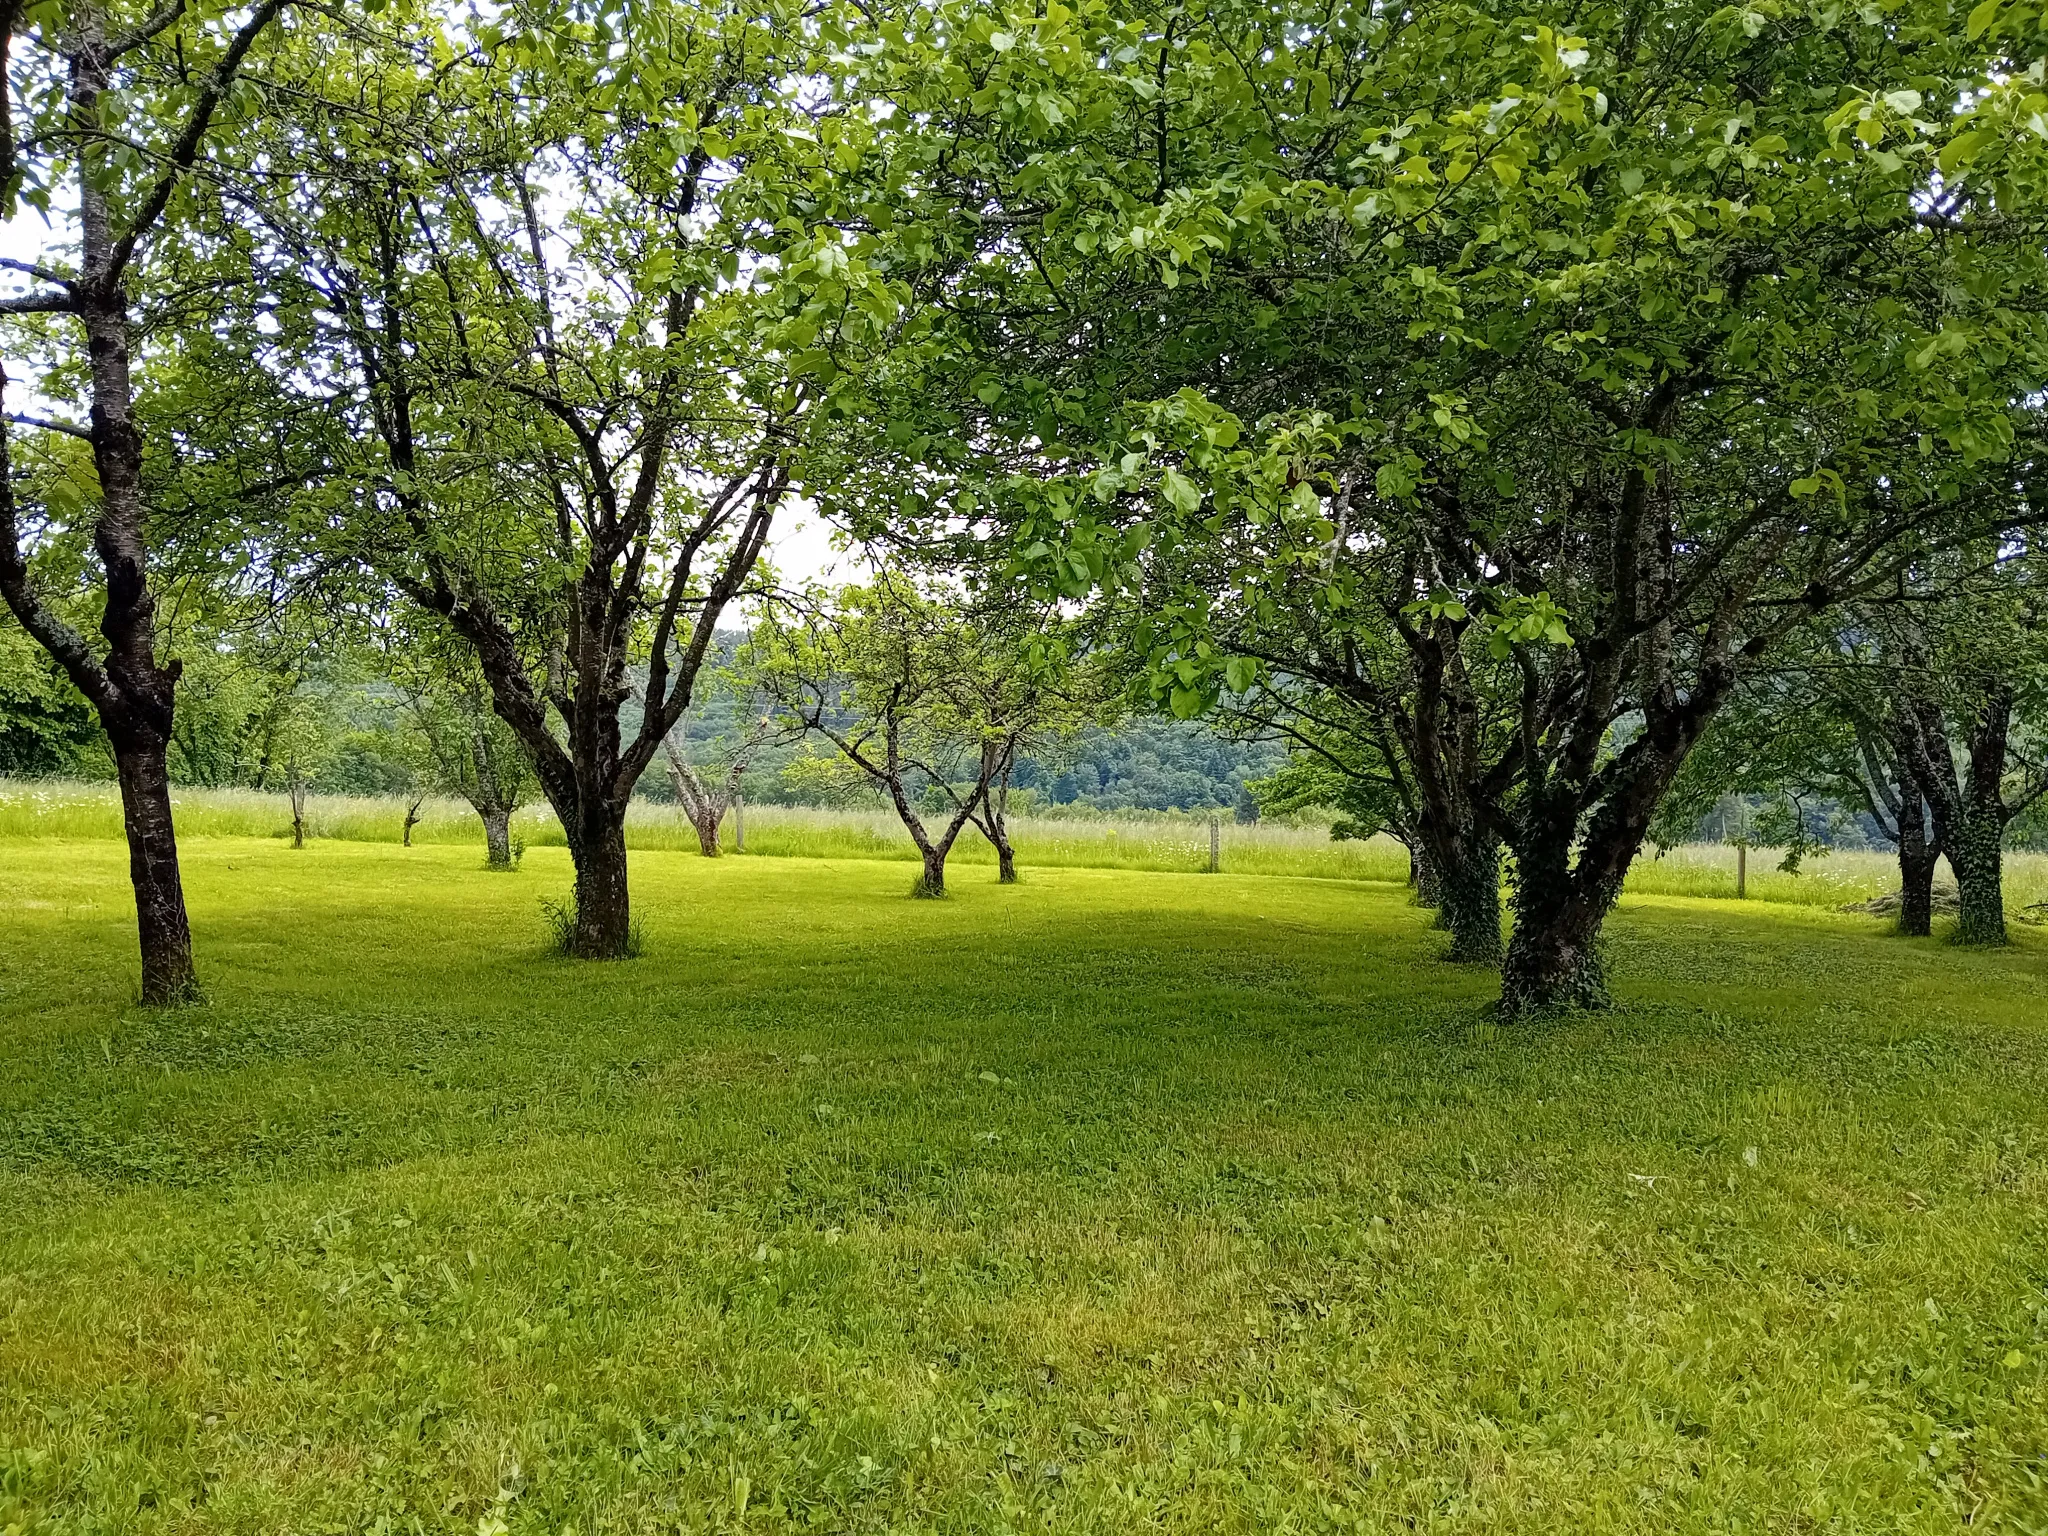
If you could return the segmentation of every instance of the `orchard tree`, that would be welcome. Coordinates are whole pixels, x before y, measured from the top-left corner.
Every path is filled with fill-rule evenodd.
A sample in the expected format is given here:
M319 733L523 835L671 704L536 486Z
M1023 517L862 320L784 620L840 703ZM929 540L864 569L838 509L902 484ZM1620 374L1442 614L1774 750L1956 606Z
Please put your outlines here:
M1893 602L1877 601L1836 611L1782 648L1768 668L1750 673L1705 732L1660 805L1649 835L1661 847L1687 840L1726 797L1765 795L1775 807L1810 799L1826 800L1869 819L1895 850L1899 868L1898 927L1903 936L1924 937L1931 933L1934 873L1942 853L1938 826L1914 768L1906 688L1897 641L1905 595L1902 582ZM1803 825L1789 826L1794 855L1803 850Z
M699 686L699 701L713 692L723 694L734 705L734 716L743 728L706 737L693 744L691 738L692 715L686 712L662 742L672 794L696 833L703 856L718 857L721 853L719 831L725 816L739 800L743 775L762 749L774 742L778 734L771 712L757 708L761 698L754 679L738 670L725 666Z
M663 4L583 18L546 9L511 13L457 38L430 25L372 45L351 71L377 88L350 112L314 113L280 131L278 159L291 167L259 203L274 285L286 295L275 334L252 322L246 337L284 391L305 382L332 405L327 473L294 505L295 530L311 551L368 569L474 647L496 711L516 735L565 831L577 873L571 949L590 958L625 955L631 930L623 818L634 789L687 707L722 614L752 588L775 516L802 471L811 424L838 411L867 350L889 346L905 299L824 219L836 165L858 154L866 123L791 86L823 66L820 38L791 11ZM642 704L636 728L621 716L637 675Z
M924 590L902 570L885 570L869 585L809 594L801 606L784 602L764 613L743 655L792 729L821 736L887 797L919 852L923 868L912 894L933 899L945 895L945 865L959 834L977 815L1009 761L1018 720L1004 710L1020 693L1019 680L1031 664L1024 647L947 595ZM941 803L944 823L928 824L920 807L928 795ZM988 823L992 843L999 823Z
M160 657L144 467L145 429L136 412L136 352L142 320L153 305L183 301L193 287L217 280L200 253L181 248L180 223L220 193L210 146L245 131L262 94L237 88L253 52L281 29L284 0L264 0L248 10L173 3L147 11L80 0L56 8L11 2L1 6L0 210L12 223L26 207L45 217L59 207L75 235L76 261L0 262L34 283L33 291L0 300L0 315L61 317L64 356L56 373L88 406L85 424L23 411L19 393L0 419L0 597L92 706L107 736L120 784L142 960L142 999L157 1005L199 996L170 802L167 754L174 730L179 661ZM16 505L8 422L80 438L90 444L95 490L28 509ZM99 644L76 629L31 577L32 542L87 523L100 575Z
M1050 611L1032 612L1028 607L992 614L984 602L964 618L979 640L973 665L960 680L960 702L964 719L974 724L984 758L994 758L987 789L969 818L997 853L999 884L1017 880L1015 852L1007 826L1012 779L1021 761L1056 762L1091 728L1111 727L1128 711L1127 682L1100 649L1091 648L1083 627Z
M1963 943L2001 945L2007 941L2003 886L2003 847L2008 826L2048 793L2048 601L2038 582L2038 555L2008 545L1949 588L1945 601L1925 603L1895 617L1897 750L1930 809L1935 841L1956 873L1960 911L1957 937Z
M447 634L401 625L382 636L380 664L403 700L405 726L424 768L423 785L466 801L482 821L489 869L503 871L514 868L509 825L525 793L530 778L522 746L509 727L492 711L489 687L472 651L461 641Z
M1439 909L1439 924L1453 932L1453 959L1497 960L1501 949L1497 853L1491 902L1466 900L1444 910L1433 856L1420 828L1423 810L1415 782L1384 714L1352 703L1341 691L1265 683L1227 700L1221 716L1225 727L1240 736L1283 741L1289 748L1288 760L1274 773L1246 785L1261 815L1270 816L1322 810L1340 813L1330 828L1333 840L1364 840L1383 833L1403 845L1409 857L1409 882L1419 905ZM1452 927L1453 917L1461 919L1464 932Z
M917 493L945 519L1009 510L1022 571L1055 590L1114 594L1167 702L1190 713L1259 675L1341 690L1387 722L1414 772L1432 836L1505 844L1516 857L1516 920L1502 979L1509 1011L1603 1001L1599 930L1665 793L1716 710L1811 617L1888 585L1914 559L2040 515L2019 441L2043 369L2041 248L1992 175L1976 172L1966 103L2000 68L1997 54L1936 0L1882 13L1741 11L1688 0L1643 11L1534 16L1467 6L1389 16L1343 9L1276 20L1269 8L1119 19L1052 9L1029 23L956 15L951 50L893 61L930 116L931 165L899 202L935 251L979 245L951 267L959 345L908 374L889 427L928 464Z

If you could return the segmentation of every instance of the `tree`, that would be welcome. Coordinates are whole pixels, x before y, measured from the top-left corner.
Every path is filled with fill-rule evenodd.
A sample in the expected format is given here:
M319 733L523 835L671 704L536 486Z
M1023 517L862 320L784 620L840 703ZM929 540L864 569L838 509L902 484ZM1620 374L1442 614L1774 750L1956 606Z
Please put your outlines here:
M274 771L285 788L292 814L292 848L305 848L307 795L334 754L337 733L333 713L334 701L331 689L318 681L294 677L275 690L258 726L264 749L263 769L256 780L259 789L270 771Z
M987 46L900 64L943 149L907 207L937 246L983 228L972 264L956 266L959 347L930 365L962 383L960 422L902 401L905 442L940 438L983 508L1030 508L1008 524L1023 564L1057 591L1120 593L1167 701L1204 710L1245 666L1350 695L1386 720L1414 772L1431 834L1514 852L1517 922L1503 961L1503 1003L1512 1012L1605 1000L1598 935L1659 803L1717 710L1810 616L1877 589L1931 549L2031 520L2027 398L2040 374L2039 252L2004 214L1994 178L1959 174L1928 199L1928 165L1965 169L1966 104L2001 66L1940 4L1854 19L1679 4L1573 16L1573 30L1501 11L1300 14L1277 45L1271 11L1226 8L1189 20L1048 14L1002 39L957 17L953 34ZM964 503L927 473L921 492L957 520ZM1447 851L1439 873L1482 861Z
M77 266L0 262L42 284L38 291L0 301L0 314L67 316L82 340L89 426L9 414L0 423L0 597L95 709L112 750L121 790L142 961L142 998L152 1004L177 1003L199 995L170 802L167 751L173 732L179 663L157 655L156 607L150 580L149 509L144 488L144 433L135 413L136 295L152 293L166 276L150 259L169 227L175 206L194 199L194 171L211 137L239 124L247 112L234 88L252 51L284 10L283 0L262 0L230 29L217 17L174 3L126 25L97 0L76 0L60 15L32 16L18 0L0 6L0 64L6 64L6 111L0 115L0 199L10 220L24 201L47 214L55 186L68 180L76 186ZM99 502L90 522L102 580L99 654L32 582L9 452L8 419L84 439L90 444ZM82 499L43 506L45 527L87 515ZM17 67L11 52L18 39L32 51Z
M475 662L450 644L414 643L395 666L410 728L423 748L430 784L469 803L483 824L489 869L504 871L514 868L509 824L524 795L528 770L517 739L491 710L488 689Z
M1660 805L1649 835L1660 847L1692 836L1711 807L1731 795L1767 795L1778 806L1818 796L1868 816L1896 850L1900 871L1899 932L1906 937L1931 933L1933 876L1942 851L1925 797L1910 764L1896 661L1883 638L1891 623L1881 610L1847 610L1807 630L1766 670L1750 675L1709 727ZM1804 849L1804 825L1779 814L1767 819L1786 822L1793 862Z
M758 697L751 680L723 667L713 680L718 690L731 696L749 718L743 733L712 736L700 744L694 755L689 739L690 715L686 712L663 742L672 791L697 835L704 857L720 857L719 828L739 796L742 776L759 751L775 739L776 732L771 715L750 708Z
M1018 874L1007 822L1013 776L1024 759L1056 761L1073 748L1086 728L1111 726L1124 712L1126 687L1100 652L1089 650L1081 627L1046 613L1014 608L999 618L985 612L969 616L968 623L984 631L985 641L959 682L961 715L979 731L983 762L989 765L986 791L969 818L997 852L999 883L1015 883Z
M1278 771L1247 785L1261 815L1283 815L1310 810L1332 810L1342 813L1331 829L1333 840L1366 839L1383 832L1402 844L1409 855L1409 883L1420 905L1439 909L1439 924L1452 931L1452 959L1497 960L1500 946L1500 912L1496 863L1493 901L1460 901L1445 909L1429 841L1420 833L1421 811L1413 780L1383 718L1350 704L1336 691L1273 687L1266 683L1246 692L1224 714L1235 730L1276 734L1291 745L1290 756Z
M810 421L831 413L864 348L887 345L904 297L846 249L812 194L864 129L782 88L822 66L817 36L795 18L731 9L658 7L611 15L599 26L545 8L481 27L474 48L452 50L430 27L357 62L381 82L374 128L353 112L296 123L280 151L294 170L262 208L289 327L249 335L280 383L318 377L336 398L322 490L297 502L297 526L313 545L372 571L474 647L497 713L517 735L565 831L577 873L571 949L592 958L626 954L631 929L623 819L635 786L686 708L721 615L748 589L777 510L799 474ZM631 669L644 665L639 725L628 734L621 716Z
M901 571L884 571L872 584L812 595L799 611L782 604L758 622L743 656L792 728L822 736L887 796L922 857L922 872L912 894L933 899L945 895L945 865L958 835L976 816L1007 759L1006 740L986 708L1021 663L1015 646L1006 647L961 606L924 591ZM917 808L924 790L940 798L948 819L935 831Z
M1895 620L1899 661L1894 709L1897 722L1896 749L1931 812L1935 840L1957 876L1960 916L1957 938L1964 943L1998 945L2007 942L2001 855L2007 827L2048 793L2048 650L2040 639L2047 614L2025 558L1992 560L1946 600Z

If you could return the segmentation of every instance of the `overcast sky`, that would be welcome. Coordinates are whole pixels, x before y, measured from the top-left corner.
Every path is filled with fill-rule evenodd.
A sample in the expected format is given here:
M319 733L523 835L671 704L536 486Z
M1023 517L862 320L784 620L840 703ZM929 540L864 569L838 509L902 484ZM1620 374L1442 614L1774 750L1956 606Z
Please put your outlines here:
M830 526L804 502L795 501L779 516L768 552L784 585L799 586L815 579L853 579L859 575L858 560L832 550ZM40 213L24 206L13 220L0 223L0 257L26 262L43 259L47 250L51 265L70 266L65 248L69 242L68 232L46 228ZM41 285L25 274L0 270L0 294L28 293ZM84 421L85 411L82 401L56 400L39 403L42 407L69 419ZM36 410L38 403L24 396L25 381L15 375L15 388L10 391L9 410Z

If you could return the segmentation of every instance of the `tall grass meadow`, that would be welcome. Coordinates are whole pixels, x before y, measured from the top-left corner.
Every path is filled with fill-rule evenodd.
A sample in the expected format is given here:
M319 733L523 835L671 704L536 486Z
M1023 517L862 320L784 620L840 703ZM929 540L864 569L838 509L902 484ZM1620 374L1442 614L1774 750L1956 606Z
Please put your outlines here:
M1201 812L1012 817L1010 832L1026 877L1031 866L1198 872L1208 867L1209 817ZM1221 866L1232 873L1400 883L1408 876L1406 851L1389 839L1334 842L1323 824L1242 824L1226 819L1221 826ZM744 808L746 856L915 861L917 853L898 821L888 811L751 805ZM1897 888L1896 861L1881 850L1837 850L1807 857L1796 873L1783 871L1771 850L1752 849L1746 886L1751 900L1825 908L1861 902ZM118 790L108 783L0 780L0 839L118 839L123 835ZM291 817L287 796L254 790L182 787L172 793L181 838L289 838ZM1633 894L1728 899L1736 895L1736 849L1699 843L1641 855L1632 868L1627 888ZM401 842L406 803L395 797L312 796L308 800L309 836L355 842ZM676 806L640 800L628 812L627 841L635 850L696 852L696 836ZM421 806L414 842L483 845L480 821L461 800L430 799ZM2009 852L2005 863L2008 904L2019 909L2048 900L2048 853ZM516 812L511 832L528 846L562 846L565 840L557 820L543 802ZM958 866L993 865L994 851L968 828L951 856ZM731 816L722 830L727 853L735 851Z

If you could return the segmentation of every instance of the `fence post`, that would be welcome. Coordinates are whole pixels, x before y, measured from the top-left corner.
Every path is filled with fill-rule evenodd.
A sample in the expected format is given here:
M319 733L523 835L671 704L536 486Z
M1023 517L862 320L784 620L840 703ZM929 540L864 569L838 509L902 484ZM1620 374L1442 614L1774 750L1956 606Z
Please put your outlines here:
M1746 899L1746 869L1747 841L1737 844L1738 861L1737 878L1737 899Z
M744 808L743 795L736 791L733 803L735 826L735 852L744 852Z
M1213 815L1210 819L1210 846L1208 872L1220 872L1220 819Z

